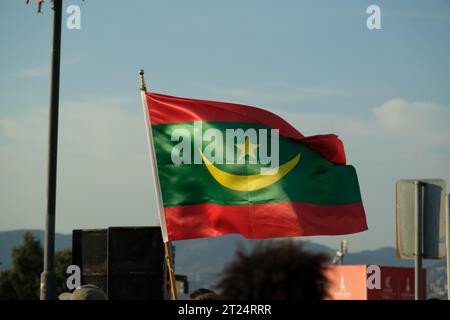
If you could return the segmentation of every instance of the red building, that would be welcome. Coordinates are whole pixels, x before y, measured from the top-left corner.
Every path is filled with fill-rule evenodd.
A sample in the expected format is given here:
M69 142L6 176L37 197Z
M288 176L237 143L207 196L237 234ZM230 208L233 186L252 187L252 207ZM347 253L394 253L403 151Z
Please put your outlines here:
M337 300L413 300L415 291L414 274L414 268L397 267L357 265L347 265L345 266L333 266L328 272L328 277L331 282L331 286L329 290L330 299ZM422 268L423 276L423 297L426 298L426 270Z

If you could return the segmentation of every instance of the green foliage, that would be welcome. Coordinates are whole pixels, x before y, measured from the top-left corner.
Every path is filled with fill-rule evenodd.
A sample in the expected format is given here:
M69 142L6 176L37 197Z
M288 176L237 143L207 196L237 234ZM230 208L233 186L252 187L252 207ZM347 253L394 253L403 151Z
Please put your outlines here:
M13 278L11 270L7 270L0 273L0 299L15 299L16 297L15 289L14 288L12 278Z
M43 269L43 251L39 240L35 239L31 232L26 232L24 236L23 243L12 250L13 266L11 270L4 271L0 273L0 299L15 300L32 300L39 299L39 293L40 275ZM55 253L55 271L57 279L57 293L64 291L65 287L66 271L67 266L71 264L71 251L67 249Z
M66 271L68 266L72 264L72 253L70 249L65 249L55 253L55 270L57 285L57 293L59 294L65 291L68 291L66 284L67 276Z

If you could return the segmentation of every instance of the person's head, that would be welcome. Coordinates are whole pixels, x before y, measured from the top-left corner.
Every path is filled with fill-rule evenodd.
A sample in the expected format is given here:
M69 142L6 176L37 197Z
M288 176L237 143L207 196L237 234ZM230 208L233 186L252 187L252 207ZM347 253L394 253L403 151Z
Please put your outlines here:
M208 289L202 288L200 288L190 293L188 298L190 299L188 300L214 300L217 298L217 294L213 291Z
M61 300L108 300L108 298L106 294L98 287L92 284L87 284L81 286L77 288L71 293L69 292L65 292L59 295L58 299Z
M328 281L325 272L329 265L329 258L326 254L312 253L304 250L301 244L290 241L279 240L258 245L252 252L247 254L242 250L238 250L234 261L225 268L217 286L220 291L220 296L225 299L262 300L278 300L295 299L320 300L327 297Z

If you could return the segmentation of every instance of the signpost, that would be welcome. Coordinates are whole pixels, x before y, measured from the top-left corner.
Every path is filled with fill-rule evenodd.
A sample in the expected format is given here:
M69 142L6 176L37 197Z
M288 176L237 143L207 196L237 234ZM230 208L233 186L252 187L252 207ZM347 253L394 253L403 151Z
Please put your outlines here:
M415 296L418 301L422 298L422 274L420 271L422 268L422 259L443 259L446 254L446 246L447 248L447 262L449 262L449 224L448 201L445 181L441 179L422 179L418 180L402 180L397 182L396 189L397 251L398 256L403 259L415 259ZM449 263L447 263L447 276L449 273Z
M423 198L422 200L423 192L423 184L419 181L414 181L414 198L415 206L414 204L415 226L415 289L415 296L416 300L422 300L422 268L423 246L423 229L422 225L423 221Z

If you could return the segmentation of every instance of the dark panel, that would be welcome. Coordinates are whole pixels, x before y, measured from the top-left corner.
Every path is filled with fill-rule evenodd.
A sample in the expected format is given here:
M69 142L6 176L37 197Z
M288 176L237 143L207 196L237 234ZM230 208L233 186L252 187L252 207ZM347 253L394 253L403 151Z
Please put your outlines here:
M100 287L106 292L107 290L107 229L96 229L94 230L73 230L72 247L73 252L72 259L72 263L77 265L81 268L82 274L82 284L94 284Z
M163 276L164 248L160 228L158 227L125 228L121 227L108 228L108 294L110 299L163 299Z
M73 264L80 266L82 273L82 284L95 284L104 290L108 295L109 299L164 299L164 245L159 227L115 227L107 229L87 230L74 230L72 247L73 253Z
M162 273L162 264L164 257L164 250L160 227L149 228L151 227L133 228L114 227L108 229L109 268L109 273L135 272Z
M158 274L151 274L147 273L141 274L129 274L124 273L120 274L110 275L108 279L109 281L109 299L114 300L163 300L163 284L162 273Z

